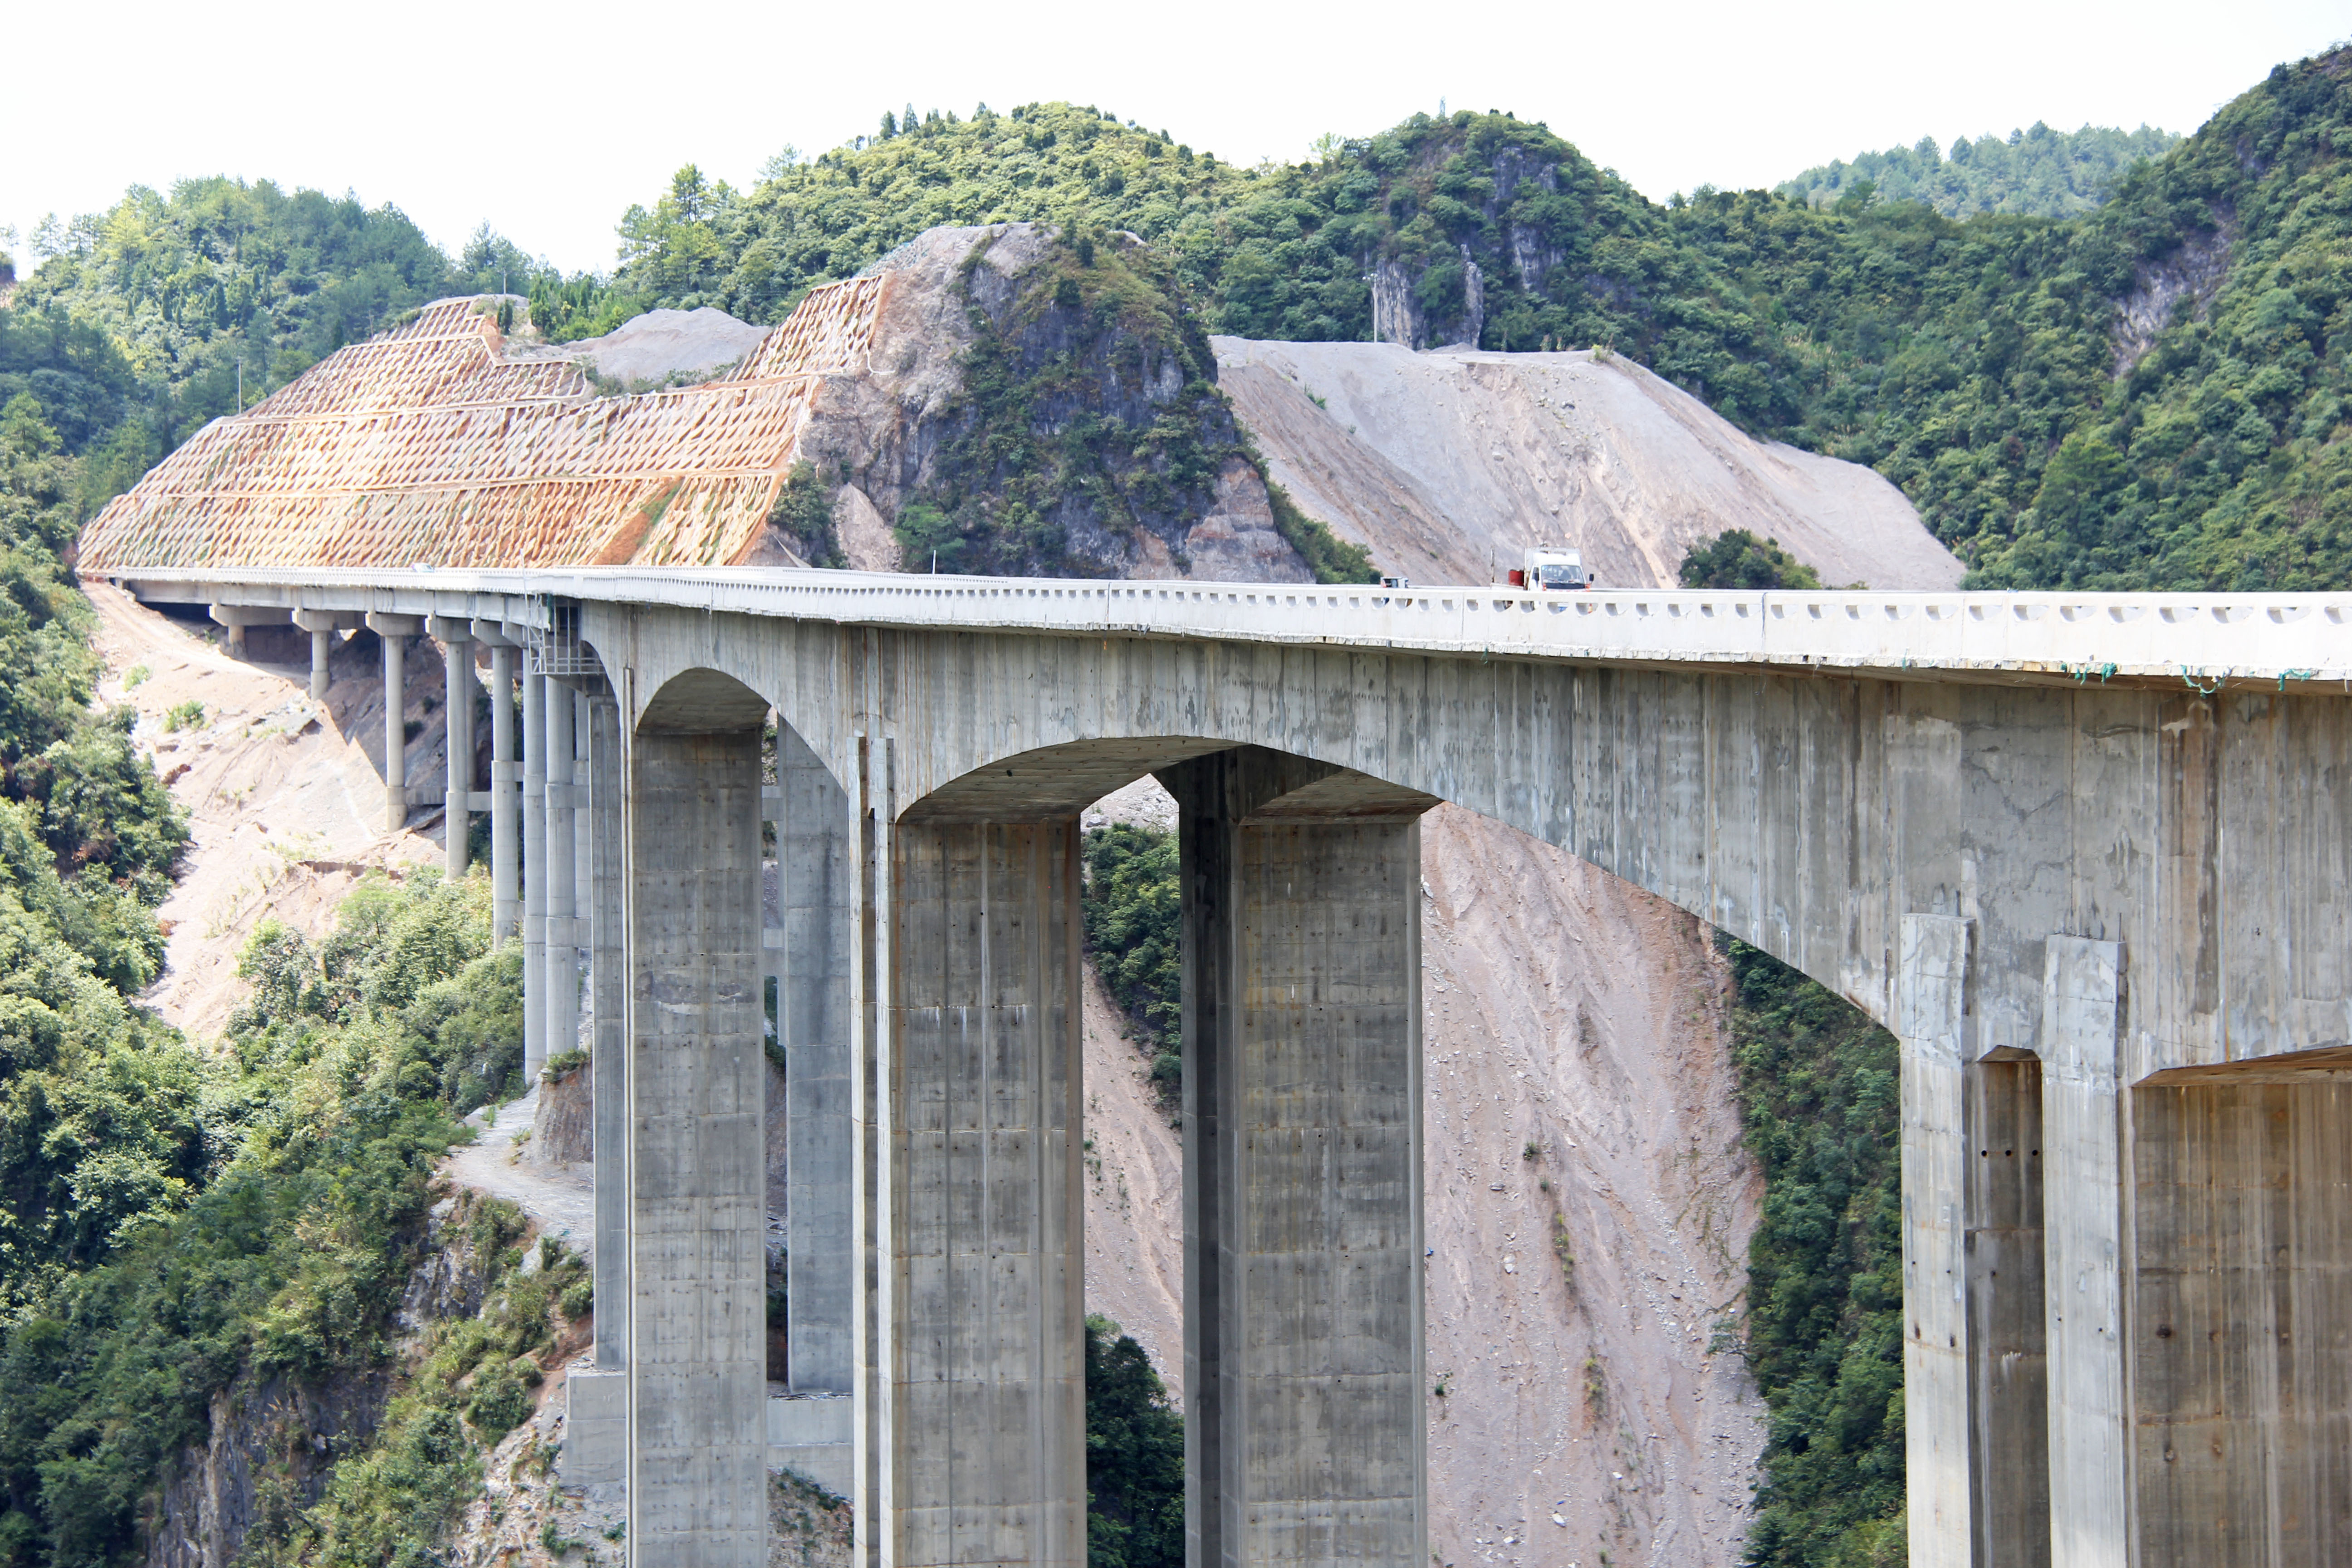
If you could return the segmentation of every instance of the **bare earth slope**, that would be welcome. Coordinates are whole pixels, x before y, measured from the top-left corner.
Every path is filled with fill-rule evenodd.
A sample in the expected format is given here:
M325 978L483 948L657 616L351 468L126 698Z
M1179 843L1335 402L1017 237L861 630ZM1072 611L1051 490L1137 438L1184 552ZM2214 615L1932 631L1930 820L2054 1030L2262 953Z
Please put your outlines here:
M165 971L144 1000L198 1040L217 1034L247 989L234 974L237 955L253 927L273 916L317 939L329 928L341 898L366 869L434 860L440 847L419 832L386 833L383 825L381 668L373 637L339 650L330 666L333 682L323 703L308 697L308 641L289 632L255 634L256 662L233 660L195 626L161 616L106 583L84 584L100 617L95 642L107 664L100 700L138 710L135 742L151 752L174 799L190 812L193 838L175 889L159 911L170 935ZM432 777L440 735L438 661L409 660L408 709L426 726L410 748L412 776ZM203 706L201 721L171 730L166 715L191 700ZM418 819L415 827L434 827L438 817Z
M1605 586L1669 585L1688 546L1735 526L1777 539L1832 584L1931 589L1957 586L1963 567L1929 534L1903 494L1871 469L1748 437L1687 394L1631 362L1582 351L1530 354L1448 349L1418 354L1396 344L1271 342L1217 337L1221 384L1293 499L1393 573L1430 583L1497 582L1527 545L1552 541L1580 546Z

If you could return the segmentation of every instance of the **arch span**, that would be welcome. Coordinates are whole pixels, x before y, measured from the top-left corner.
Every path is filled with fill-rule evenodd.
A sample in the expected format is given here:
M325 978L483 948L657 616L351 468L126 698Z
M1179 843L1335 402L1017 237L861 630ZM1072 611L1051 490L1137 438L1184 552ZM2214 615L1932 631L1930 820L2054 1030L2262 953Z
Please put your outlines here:
M1076 816L1093 802L1150 773L1169 784L1193 761L1230 751L1248 761L1233 773L1252 820L1374 820L1416 816L1439 803L1438 797L1335 764L1265 748L1196 737L1174 736L1075 741L991 761L906 805L898 819L906 824L1045 821Z

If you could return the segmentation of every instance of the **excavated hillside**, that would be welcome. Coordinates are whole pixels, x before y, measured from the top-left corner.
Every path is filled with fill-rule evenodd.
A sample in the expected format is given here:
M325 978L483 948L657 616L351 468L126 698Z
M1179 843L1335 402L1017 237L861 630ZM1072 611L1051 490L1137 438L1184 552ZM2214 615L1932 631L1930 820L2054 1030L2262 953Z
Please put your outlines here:
M1215 360L1206 333L1175 305L1171 283L1133 236L1112 234L1076 242L1046 225L933 228L869 268L885 277L866 373L827 381L797 447L832 492L831 521L841 563L866 570L929 570L930 559L907 559L900 534L915 534L941 552L941 571L1311 582L1308 565L1277 529L1262 473L1240 444L1233 413L1217 395Z
M1687 548L1736 526L1777 540L1832 584L1910 590L1956 588L1964 568L1927 531L1904 495L1873 469L1750 437L1686 393L1629 360L1586 351L1512 354L1455 348L1417 353L1395 344L1274 342L1215 338L1221 384L1294 500L1395 574L1431 583L1497 582L1529 544L1578 545L1604 586L1671 585Z

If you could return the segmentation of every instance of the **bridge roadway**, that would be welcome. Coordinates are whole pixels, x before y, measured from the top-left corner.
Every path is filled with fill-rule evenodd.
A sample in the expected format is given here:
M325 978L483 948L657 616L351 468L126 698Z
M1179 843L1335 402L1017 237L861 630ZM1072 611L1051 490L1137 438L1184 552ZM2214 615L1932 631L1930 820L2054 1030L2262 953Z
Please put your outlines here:
M1194 1567L1424 1561L1417 815L1449 799L1567 848L1790 963L1861 1005L1900 1038L1908 1521L1914 1564L2294 1564L2352 1560L2352 595L1591 594L651 571L343 572L121 573L142 599L209 605L232 635L292 619L323 654L341 627L372 625L396 689L408 638L439 638L453 676L523 681L522 758L500 713L487 793L461 734L444 797L491 812L499 920L527 944L532 1064L572 1042L583 966L596 997L598 1375L575 1378L566 1475L626 1480L635 1563L761 1563L769 1445L853 1495L861 1562L881 1568L1085 1561L1076 813L1148 771L1178 797L1182 870L1188 1556ZM768 1401L763 1384L761 995L772 978L788 1070L791 1380L802 1400ZM387 703L387 799L395 816L436 793L405 784L398 701ZM777 914L762 914L762 822L776 825Z

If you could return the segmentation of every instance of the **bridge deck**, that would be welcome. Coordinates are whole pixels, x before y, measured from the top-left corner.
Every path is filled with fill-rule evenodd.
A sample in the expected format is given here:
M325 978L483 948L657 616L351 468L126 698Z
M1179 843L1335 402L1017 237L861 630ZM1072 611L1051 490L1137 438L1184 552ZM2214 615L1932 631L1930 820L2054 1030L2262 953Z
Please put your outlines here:
M924 576L752 568L706 569L580 568L399 572L222 567L202 572L142 569L110 574L145 599L453 616L490 614L480 600L565 599L670 606L849 625L1355 647L1517 659L1790 668L1923 679L2150 684L2200 690L2252 686L2287 690L2352 680L2352 593L2226 595L2158 594L1606 591L1546 595L1493 586L1382 587ZM544 620L544 612L500 610L505 618Z

